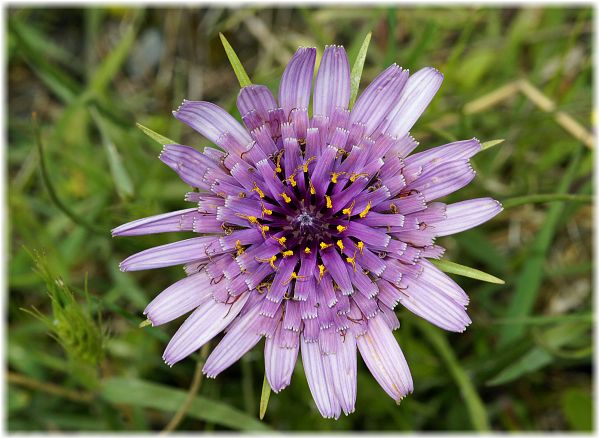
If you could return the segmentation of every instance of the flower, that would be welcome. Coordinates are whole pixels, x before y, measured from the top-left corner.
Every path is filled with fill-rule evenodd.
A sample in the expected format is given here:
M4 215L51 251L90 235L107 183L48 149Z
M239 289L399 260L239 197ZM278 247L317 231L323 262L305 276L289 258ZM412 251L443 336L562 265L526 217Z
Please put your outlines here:
M198 206L134 221L114 229L112 234L121 236L189 230L203 235L146 250L125 259L119 267L125 272L183 264L188 276L164 290L143 311L153 325L162 325L193 310L170 341L162 357L170 366L185 358L221 332L227 332L205 362L203 373L212 378L231 365L264 338L265 374L274 393L289 385L299 350L311 393L321 414L330 419L354 412L357 382L357 350L382 389L398 402L414 389L407 362L392 332L400 326L393 309L398 303L443 329L461 332L471 323L465 311L469 298L457 284L427 260L441 257L445 249L434 243L436 237L460 232L485 222L501 211L501 205L489 197L448 204L434 201L467 185L476 176L468 160L482 148L477 139L458 141L409 156L418 144L408 133L440 87L444 75L430 67L411 74L394 63L374 79L349 111L350 89L350 68L343 46L326 46L314 85L311 118L309 108L316 54L316 48L299 48L284 71L277 101L265 85L243 86L236 102L246 129L221 108L209 102L185 101L173 115L221 148L205 147L203 153L189 146L166 144L159 158L199 192L187 192L185 200Z

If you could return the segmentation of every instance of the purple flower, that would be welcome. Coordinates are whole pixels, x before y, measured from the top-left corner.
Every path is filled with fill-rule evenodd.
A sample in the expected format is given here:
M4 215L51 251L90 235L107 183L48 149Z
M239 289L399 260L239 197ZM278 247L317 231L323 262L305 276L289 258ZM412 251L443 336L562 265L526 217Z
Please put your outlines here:
M187 192L185 200L198 206L131 222L113 230L113 235L120 236L191 230L201 236L145 250L121 262L123 272L183 264L188 276L161 292L143 312L155 326L192 312L170 341L162 357L170 366L185 358L221 332L227 333L205 362L204 374L214 378L265 337L264 353L267 380L276 393L289 385L299 350L312 396L322 416L332 418L353 412L356 398L357 349L377 382L397 402L413 390L411 373L392 331L400 325L393 310L398 303L443 329L461 332L471 323L465 309L469 298L457 284L427 260L441 257L445 249L434 243L437 237L460 232L489 220L501 211L501 205L490 197L448 204L435 201L465 186L476 176L468 160L482 148L476 139L455 142L408 156L419 145L408 133L440 87L443 75L433 68L425 68L411 75L394 63L373 80L349 111L350 79L348 59L343 47L329 46L325 49L314 86L311 118L308 113L316 54L315 48L299 48L283 73L277 101L266 86L252 85L241 89L237 102L246 129L221 108L208 102L186 101L173 114L220 148L205 147L203 152L178 144L166 145L159 158L199 192Z

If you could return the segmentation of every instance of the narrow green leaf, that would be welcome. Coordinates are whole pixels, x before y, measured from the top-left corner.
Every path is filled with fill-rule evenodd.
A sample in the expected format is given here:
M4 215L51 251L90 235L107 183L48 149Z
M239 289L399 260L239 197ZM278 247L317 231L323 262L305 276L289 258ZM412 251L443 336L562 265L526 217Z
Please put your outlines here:
M428 323L420 320L418 323L420 331L423 333L442 358L459 389L462 397L465 402L470 419L473 426L476 430L482 432L490 430L488 419L485 407L474 386L471 379L458 361L452 349L443 332L438 329L434 328Z
M485 150L492 147L504 142L506 140L504 139L494 139L496 140L492 140L485 142L484 142L481 144L482 150Z
M220 38L228 58L236 76L242 88L248 86L252 85L252 83L237 55L223 34L219 33Z
M517 197L514 197L503 200L502 204L505 209L511 208L527 204L540 203L544 203L560 201L569 201L589 203L593 203L593 197L590 195L568 194L564 193L557 193L555 194L535 194Z
M446 260L440 260L430 259L431 262L441 270L445 272L480 280L491 283L500 284L505 284L505 281L482 271Z
M363 69L372 33L370 31L366 36L359 51L355 61L354 61L351 72L351 94L350 99L349 108L352 108L356 100L358 92Z
M124 404L169 412L176 412L187 397L187 392L167 386L133 378L115 377L104 381L100 394L103 399L114 404ZM271 429L267 425L244 413L221 402L197 395L190 405L187 415L193 418L210 422L237 430L253 431L260 430L264 431Z
M571 388L562 393L561 404L562 410L567 421L573 430L582 431L587 431L591 432L593 427L593 420L594 406L593 399L588 389Z
M489 386L496 386L510 382L524 375L538 370L551 363L553 359L552 355L542 348L536 347L498 373L495 377L494 377L485 383Z
M271 389L267 379L266 374L265 375L263 381L261 396L259 408L259 416L260 420L263 420L267 409L271 391Z
M166 137L161 135L139 123L136 123L136 126L149 137L157 142L162 145L172 144L176 143L176 142Z

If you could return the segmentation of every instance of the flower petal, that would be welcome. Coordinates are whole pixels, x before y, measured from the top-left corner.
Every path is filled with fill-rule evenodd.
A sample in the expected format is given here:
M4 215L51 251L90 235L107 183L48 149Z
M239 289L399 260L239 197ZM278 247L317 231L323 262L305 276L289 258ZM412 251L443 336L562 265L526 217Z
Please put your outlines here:
M437 236L446 236L464 231L479 225L489 220L498 214L503 210L502 205L497 201L491 198L486 197L454 203L446 206L446 218L440 221L431 223Z
M299 332L294 332L294 338L295 342L291 347L287 347L283 341L283 333L291 334L294 331L285 330L281 323L277 328L274 336L265 340L265 372L269 383L272 390L277 393L289 385L291 381L291 378L297 359L299 347Z
M386 393L392 397L398 403L408 394L412 392L413 388L412 378L404 356L401 349L387 324L382 316L378 315L368 320L368 328L365 334L357 338L357 344L362 357L370 371Z
M214 337L226 327L237 316L247 300L250 294L243 294L233 303L223 303L210 299L197 308L185 321L172 338L166 348L163 357L166 363L171 366L184 358L188 356Z
M340 108L347 109L350 97L350 69L347 54L342 46L326 46L320 64L316 78L313 99L313 115L331 116L336 108Z
M333 384L333 379L330 368L325 366L318 342L308 342L302 337L301 354L306 377L312 395L318 409L322 416L326 418L339 418L341 411L341 407L337 398Z
M151 321L153 326L157 326L171 321L185 314L198 306L208 298L210 297L213 287L210 283L211 279L204 270L178 281L167 288L163 291L148 305L144 311L144 315Z
M184 231L192 231L194 218L202 215L198 213L198 208L191 208L157 215L133 221L122 225L112 230L112 236L132 236L167 232Z
M301 47L296 52L283 73L279 89L279 101L280 105L284 111L286 119L294 108L300 108L307 109L309 105L316 54L316 49Z
M241 115L244 116L252 111L256 112L259 118L265 123L269 121L269 111L278 108L274 97L270 90L265 85L250 85L241 89L238 95L237 102L238 109Z
M438 70L428 67L418 71L409 77L407 82L402 90L400 98L394 108L389 112L387 131L390 134L399 138L407 134L429 104L440 87L443 80L443 76Z
M200 101L190 101L184 100L180 107L173 114L179 120L185 123L214 143L228 151L239 156L245 151L245 147L251 142L251 138L243 127L228 113L217 105L208 102Z
M354 336L347 334L338 345L336 354L327 355L323 357L324 364L330 369L333 380L333 387L338 401L344 413L347 415L354 412L357 389L357 362L356 341ZM336 333L335 336L342 337Z
M223 252L216 237L198 237L179 241L172 243L144 250L129 257L120 263L120 269L123 271L133 271L157 268L188 263L208 259L212 256Z
M213 378L241 358L246 352L254 347L260 340L262 336L258 322L260 306L255 306L249 311L235 320L225 336L208 357L202 371L210 378Z
M414 189L423 196L427 202L440 198L456 191L467 185L475 176L475 172L470 165L468 161L463 159L449 162L446 162L432 168L428 171L424 173L415 180L406 186L403 191L409 193Z

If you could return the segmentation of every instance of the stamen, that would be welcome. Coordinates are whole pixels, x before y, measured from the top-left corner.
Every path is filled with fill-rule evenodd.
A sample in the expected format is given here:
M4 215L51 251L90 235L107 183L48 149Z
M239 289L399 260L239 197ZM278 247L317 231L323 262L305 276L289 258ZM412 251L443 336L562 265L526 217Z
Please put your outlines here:
M221 226L222 230L224 231L225 235L231 235L233 233L233 229L225 224L226 223L222 223Z
M344 250L344 246L342 240L338 240L336 243L342 252Z
M311 249L309 247L305 247L304 252L306 254L311 254Z
M272 284L271 282L261 282L256 288L257 291L261 294L265 294L265 293L262 289L266 287L267 288L267 292L269 291Z
M291 202L291 198L284 192L283 192L280 194L286 203L290 203Z
M353 266L353 270L356 271L356 260L355 262L356 254L356 250L353 255L353 257L346 257L346 261L352 265Z
M367 205L363 211L359 213L359 217L362 218L366 217L371 207L371 202L370 200L367 204Z
M277 259L277 255L273 255L272 257L267 259L265 258L260 258L256 256L255 257L255 258L258 262L269 263L272 268L276 271L277 271L277 267L274 264L274 263Z
M332 207L332 202L330 196L326 195L325 194L326 203L326 207L331 209Z
M351 216L352 210L355 204L355 200L354 199L349 207L342 210L342 213L345 215Z
M290 185L293 187L297 186L297 182L295 180L295 175L293 174L287 179L283 181L289 181Z
M278 238L274 236L272 236L282 247L286 248L285 243L287 240L288 239L284 236L280 238Z
M332 172L331 175L331 182L335 184L337 183L337 178L341 175L346 174L346 172L342 172L336 173L338 172Z
M370 174L366 173L352 173L350 179L351 182L354 182L357 178L362 177L366 177Z
M323 250L332 246L332 244L327 244L323 242L321 242L320 245L320 249Z
M312 195L316 194L316 191L313 185L311 180L309 178L309 182L310 192Z
M347 226L339 225L336 226L337 230L339 233L343 233L347 228Z
M357 249L358 248L361 255L363 254L364 243L362 241L358 241L357 245Z
M246 198L246 194L245 192L241 192L238 194L239 198Z
M245 252L244 248L242 245L240 240L236 240L235 246L237 251L237 256L239 256Z
M274 212L273 211L265 207L264 202L261 202L262 212L262 216L263 218L265 214L270 215Z
M260 198L264 198L265 196L263 191L257 186L256 182L253 182L253 187L252 191L253 191L257 192Z
M318 265L319 273L319 279L320 281L323 277L326 271L325 266L323 264L319 264L321 265Z
M398 213L398 209L396 205L394 203L390 203L390 209L391 213L395 213L394 214Z
M310 157L304 162L303 167L303 171L304 173L308 173L308 166L312 161L316 160L316 156L311 156L313 157Z
M294 254L292 250L285 250L287 251L283 251L282 254L284 258L289 257L294 255L292 254Z
M291 274L290 278L283 282L283 285L287 285L288 284L294 279L303 279L307 277L308 276L302 276L298 275L294 270Z
M242 214L236 213L236 215L249 221L249 223L254 224L260 225L257 218L254 216L250 216Z
M283 149L277 153L276 158L275 156L276 162L275 175L280 172L282 172L282 169L280 164L282 155L283 155L284 151Z

